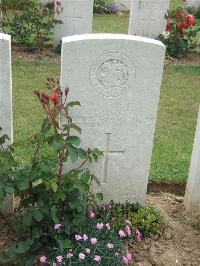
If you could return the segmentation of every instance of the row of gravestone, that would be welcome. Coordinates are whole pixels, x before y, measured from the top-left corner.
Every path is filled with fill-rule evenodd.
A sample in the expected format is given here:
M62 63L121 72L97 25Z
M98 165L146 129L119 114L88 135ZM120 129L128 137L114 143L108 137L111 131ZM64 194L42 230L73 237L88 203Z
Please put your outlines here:
M61 74L61 82L62 88L70 86L69 100L77 100L81 102L82 107L72 110L72 116L74 120L82 129L81 136L83 147L97 147L104 151L104 155L97 164L89 166L101 180L101 185L100 189L104 195L105 201L113 200L119 202L127 201L144 203L147 189L148 179L157 113L165 52L165 46L159 41L136 36L115 34L89 34L66 37L62 39ZM12 140L12 97L11 52L10 36L0 33L0 125L3 129L3 133L7 133ZM185 198L185 203L188 209L200 209L200 177L199 173L200 163L200 118L199 118L187 190ZM6 197L4 212L9 213L13 211L13 197Z
M55 10L61 10L62 6L62 12L58 15L56 11L54 15L64 23L62 24L55 25L54 44L55 47L60 44L60 40L64 37L78 34L91 33L92 31L93 12L93 8L94 0L60 0L55 2ZM165 15L169 7L170 0L133 0L132 2L129 23L129 34L143 36L151 38L157 38L159 34L163 32L166 28L166 24Z
M134 0L114 0L113 2L117 4L120 10L131 10L131 5L133 1ZM199 7L200 5L200 0L186 0L182 2L184 3L183 4L187 5L185 6ZM44 4L50 3L53 1L51 0L42 0L43 5Z

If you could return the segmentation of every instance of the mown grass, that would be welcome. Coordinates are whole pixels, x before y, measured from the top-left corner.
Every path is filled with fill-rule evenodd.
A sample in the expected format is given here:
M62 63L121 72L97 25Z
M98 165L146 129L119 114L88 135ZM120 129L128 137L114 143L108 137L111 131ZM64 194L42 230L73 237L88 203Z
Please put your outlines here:
M197 115L200 102L200 66L180 65L169 65L165 67L161 91L161 97L158 116L150 175L150 180L181 181L185 181L187 177L195 129ZM41 61L13 60L13 80L14 102L14 137L16 142L24 142L24 148L16 148L16 157L23 162L28 162L33 151L30 144L30 137L40 128L40 124L44 115L43 111L33 93L33 88L44 88L45 79L49 76L59 77L60 67L60 63Z

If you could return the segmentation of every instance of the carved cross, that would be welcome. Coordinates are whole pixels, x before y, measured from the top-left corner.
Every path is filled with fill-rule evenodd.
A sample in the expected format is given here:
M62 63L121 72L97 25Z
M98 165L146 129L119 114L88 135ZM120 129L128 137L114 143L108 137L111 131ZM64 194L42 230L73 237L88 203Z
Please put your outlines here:
M107 179L108 170L109 158L111 156L115 156L124 155L125 150L120 150L114 151L110 150L110 143L111 133L105 133L106 137L106 151L105 149L104 154L103 171L103 179L102 177L103 183L106 183Z

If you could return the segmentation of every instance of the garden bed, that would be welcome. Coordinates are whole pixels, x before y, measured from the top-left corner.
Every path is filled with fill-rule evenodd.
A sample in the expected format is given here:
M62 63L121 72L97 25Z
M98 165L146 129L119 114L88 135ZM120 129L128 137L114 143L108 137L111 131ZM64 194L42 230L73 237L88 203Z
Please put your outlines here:
M170 266L177 265L183 266L184 265L200 266L200 217L192 217L185 214L183 203L183 197L181 197L166 193L152 193L147 196L147 203L150 204L159 209L165 218L165 223L163 227L161 235L157 235L137 241L134 239L130 239L129 244L134 256L135 261L135 265L141 266L162 265ZM9 219L6 222L8 227L1 232L0 249L1 250L7 246L14 240L9 229Z

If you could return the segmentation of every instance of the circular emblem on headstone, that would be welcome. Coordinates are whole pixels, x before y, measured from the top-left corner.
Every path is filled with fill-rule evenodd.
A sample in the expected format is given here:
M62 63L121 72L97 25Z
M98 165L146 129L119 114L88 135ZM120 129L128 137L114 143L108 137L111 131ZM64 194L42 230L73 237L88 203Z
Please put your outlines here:
M104 54L97 59L92 65L90 69L90 79L93 89L99 94L105 97L116 97L124 94L132 84L134 82L135 74L135 69L133 61L127 56L121 53L114 52L110 53Z

